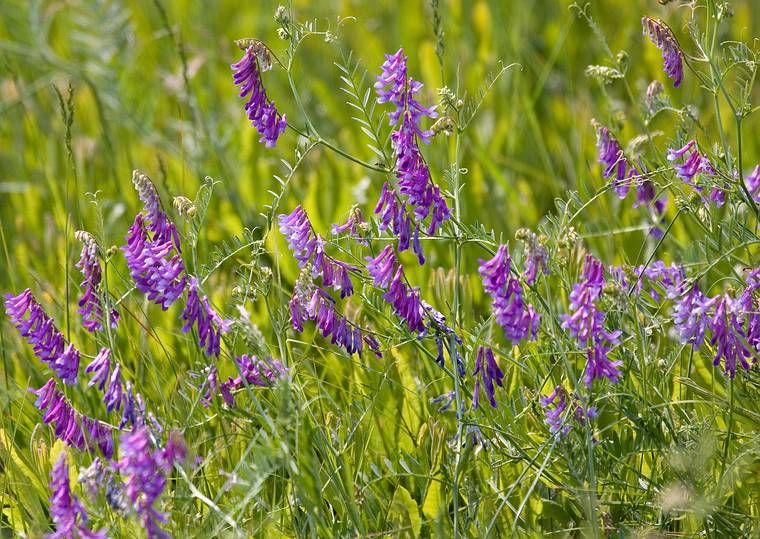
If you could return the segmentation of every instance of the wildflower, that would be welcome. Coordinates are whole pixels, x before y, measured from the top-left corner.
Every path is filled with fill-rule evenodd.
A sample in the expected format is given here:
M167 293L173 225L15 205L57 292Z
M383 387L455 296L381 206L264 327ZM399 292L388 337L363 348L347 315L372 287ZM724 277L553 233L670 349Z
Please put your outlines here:
M496 408L495 392L494 383L499 387L503 387L503 379L504 375L499 367L491 348L482 346L478 346L475 369L472 376L475 377L475 384L473 392L473 409L477 409L479 405L481 382L484 387L487 396L492 407ZM480 373L480 378L477 377Z
M479 270L486 292L491 296L493 312L496 322L503 328L506 338L510 340L515 344L524 339L535 340L540 320L540 315L536 313L532 305L525 303L522 296L522 288L518 279L510 274L511 262L506 245L501 244L492 260L479 260Z
M751 195L753 200L760 203L760 165L756 165L751 174L745 178L748 190Z
M710 342L716 349L716 354L713 362L713 366L719 366L723 359L724 369L731 379L736 375L737 362L744 369L750 369L747 359L754 357L753 351L747 347L747 336L742 323L741 317L737 315L738 306L728 295L724 294L717 299L714 315L709 319L709 326L712 333Z
M547 237L540 237L530 230L525 228L517 229L516 235L516 239L522 240L524 244L523 257L526 267L523 277L527 285L534 285L540 268L545 275L549 275L548 262L548 254L545 246L543 242Z
M632 181L641 175L635 166L631 165L625 156L619 143L611 134L609 129L592 119L592 123L596 129L597 139L597 147L599 154L598 161L604 166L603 177L608 178L615 173L615 179L613 182L613 186L618 195L621 199L625 198L629 190Z
M587 364L585 375L585 383L587 387L591 386L595 378L606 378L613 383L617 382L620 375L619 367L623 363L609 359L610 346L619 344L619 337L622 331L607 331L604 326L604 313L597 307L596 302L599 298L604 284L604 270L601 262L591 255L587 255L584 262L581 280L575 284L569 298L570 302L569 313L562 316L562 327L567 330L586 348Z
M433 134L432 130L423 130L420 123L423 117L436 118L435 106L427 108L422 106L415 97L423 85L409 77L407 71L407 59L402 48L393 55L388 55L375 85L379 103L390 103L395 107L389 114L389 121L397 129L390 135L396 158L396 176L398 184L398 197L404 197L401 201L386 182L375 210L375 214L380 214L384 229L393 223L393 232L399 235L399 252L408 248L412 227L407 211L407 204L415 218L415 240L413 247L421 265L425 262L418 236L420 223L430 217L427 234L433 234L450 215L450 210L437 185L432 180L429 168L417 144L418 139L428 144Z
M664 63L664 70L668 77L672 79L674 87L678 87L681 83L683 78L683 69L681 52L676 39L669 27L660 20L655 20L649 17L642 17L642 24L644 33L662 52Z
M451 345L450 337L453 337L453 349L449 347L449 353L453 363L460 377L464 377L466 373L463 362L458 350L463 344L462 340L451 327L447 325L445 316L426 301L422 299L421 304L423 311L431 321L422 333L417 338L421 338L431 330L434 332L434 338L436 342L437 352L436 362L439 366L443 367L445 363L444 354L444 339L449 340Z
M53 493L49 499L50 505L50 513L55 526L55 532L44 535L49 539L59 539L79 537L86 539L105 539L106 535L103 531L96 532L89 529L86 525L88 518L84 507L78 498L71 491L69 480L69 469L65 452L59 456L51 471L49 487Z
M87 449L91 451L97 447L106 458L110 458L113 453L113 444L111 428L103 423L85 416L75 410L55 387L55 382L52 378L38 390L32 389L28 390L37 396L35 406L41 411L45 411L42 419L45 424L54 424L54 433L56 437L71 446L81 450Z
M121 371L120 364L117 363L110 378L108 387L104 395L104 399L103 400L106 405L106 408L108 412L121 408L122 396Z
M78 303L79 307L78 312L82 318L82 325L90 332L102 330L103 310L102 304L99 294L99 289L102 278L102 271L98 257L99 247L94 237L86 231L77 231L74 236L83 244L80 259L76 264L85 277L80 286L86 290ZM111 309L109 318L111 327L117 327L119 315L115 309Z
M674 325L678 334L680 342L692 344L696 349L702 345L709 321L708 311L716 302L718 298L709 298L700 291L698 286L695 282L689 289L676 299L673 310Z
M570 425L566 423L564 414L568 404L567 392L562 386L556 386L550 395L540 398L540 404L545 410L545 422L549 427L550 434L559 434L566 437L570 430ZM555 408L549 408L553 403Z
M286 375L288 371L279 360L273 359L269 357L264 360L260 360L255 356L250 356L244 354L236 359L240 372L238 376L229 378L220 384L220 391L225 402L231 407L234 403L234 397L232 392L248 386L255 386L264 387L272 385L275 381Z
M195 323L198 333L200 346L205 349L207 355L219 356L220 351L220 333L226 333L229 329L231 321L222 319L210 306L207 296L200 297L198 283L195 277L190 276L189 280L188 299L181 317L185 322L181 331L187 333Z
M146 530L148 538L170 538L169 534L160 528L160 523L166 523L166 516L158 511L155 506L164 489L166 482L165 474L170 469L160 449L152 449L146 426L138 426L131 432L124 433L120 437L120 457L115 466L126 479L125 489L127 495Z
M98 354L89 365L85 368L85 372L94 374L88 383L88 387L98 384L98 389L102 391L109 378L110 370L110 357L111 353L110 349L103 347Z
M42 361L48 364L58 377L66 384L76 384L80 356L80 352L70 343L67 345L62 333L56 328L53 321L44 311L42 307L35 299L29 288L17 296L6 294L5 306L6 312L13 324L32 347L35 354Z
M263 44L257 42L246 47L243 57L237 63L230 65L234 72L233 78L235 85L242 87L238 97L250 96L244 107L248 117L261 136L259 141L269 148L274 147L278 138L285 130L287 124L285 115L280 115L275 107L274 101L268 99L261 77L261 72L271 68L271 64L268 60L268 51ZM260 57L265 60L262 66L259 61Z
M181 296L186 284L185 267L180 255L181 251L178 233L174 224L168 218L161 208L160 198L150 178L138 171L133 172L133 182L144 207L145 215L138 212L127 236L127 245L123 247L128 268L138 290L148 295L148 299L158 304L165 310Z
M125 384L125 388L122 394L122 405L123 403L121 422L120 420L119 429L123 429L128 425L134 426L138 424L138 420L143 423L142 416L138 412L138 394L136 397L131 384L128 380Z
M438 407L437 412L443 412L448 411L451 407L454 401L455 397L455 391L450 391L439 396L429 399L430 404L442 404Z
M353 206L345 223L341 225L334 224L331 229L333 234L341 234L348 231L350 236L358 241L361 245L367 245L367 242L364 238L362 232L366 226L366 222L362 213L358 206Z

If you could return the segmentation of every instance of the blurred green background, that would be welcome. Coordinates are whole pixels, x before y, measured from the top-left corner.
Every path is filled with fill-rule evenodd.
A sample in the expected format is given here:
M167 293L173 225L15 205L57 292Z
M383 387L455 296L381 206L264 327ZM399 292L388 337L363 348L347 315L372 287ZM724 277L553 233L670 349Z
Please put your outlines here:
M218 180L199 247L201 261L223 240L266 223L261 214L279 186L274 177L288 174L280 159L291 161L299 138L288 130L273 149L264 149L245 117L228 66L242 55L232 41L256 36L282 56L287 45L277 37L273 15L278 2L124 1L2 1L0 7L0 290L18 292L30 286L62 324L72 307L80 277L73 268L80 248L73 239L73 231L82 228L96 232L105 246L121 244L139 204L130 182L132 168L142 169L158 183L167 206L172 195L194 196L205 175ZM495 83L462 143L463 222L480 222L511 240L517 227L536 227L570 189L586 201L605 184L597 164L592 117L615 127L623 143L643 133L641 110L645 88L653 78L662 81L675 107L691 104L701 126L700 141L710 149L717 139L712 100L688 74L677 93L662 73L661 53L641 35L640 17L648 15L666 20L685 43L688 9L651 1L596 0L587 6L608 46L567 2L546 0L482 1L441 0L445 70L439 68L429 2L374 1L292 2L293 13L300 21L312 20L338 37L333 43L310 37L299 49L293 74L305 105L322 136L366 162L375 159L339 88L341 71L335 66L351 52L371 78L378 74L384 55L403 47L410 58L410 74L424 83L422 103L433 103L442 84L472 96L499 64L515 64ZM357 202L370 215L384 178L317 147L293 176L279 208L284 212L303 202L316 229L324 233ZM585 209L577 227L593 252L608 264L636 260L643 244L651 246L642 212L609 192ZM145 394L168 409L177 405L173 390L189 383L184 373L200 361L187 342L177 338L180 324L161 322L160 338L173 346L160 374L135 358L129 368ZM23 388L44 382L43 374L8 323L0 324L3 368L4 429L14 425L18 408L9 404L24 397ZM283 70L276 66L263 77L269 95L294 126L303 127ZM760 12L753 1L733 2L734 14L722 39L748 39L758 34ZM627 52L628 87L618 83L604 87L584 74L588 64L613 66L619 50ZM667 260L676 252L688 263L691 241L702 234L688 218L679 221L660 254ZM409 271L410 279L426 288L451 266L449 248L430 249L430 265ZM317 371L307 392L335 391L350 378L345 362L331 372ZM437 138L426 151L433 176L443 185L443 172L449 167L450 143ZM674 115L660 114L652 124L661 158L679 123ZM218 305L226 305L234 276L220 271L207 290ZM352 394L346 390L323 419L326 433ZM263 304L252 306L268 342L276 343L276 328L267 325ZM745 164L760 160L758 138L745 138ZM16 438L21 448L38 418L27 404L26 425ZM56 87L65 103L69 85L73 88L73 117L63 113ZM127 340L137 359L146 353L134 330ZM482 252L465 250L467 272L472 273ZM286 291L296 272L290 261L282 269ZM401 378L406 392L413 389L409 359ZM376 417L396 417L399 412L390 403ZM285 249L277 234L272 234L268 248ZM411 450L411 442L424 435L410 430L404 448ZM757 132L754 116L745 124L747 134ZM512 398L519 401L521 387L513 380ZM542 513L549 520L554 509L547 501ZM634 493L643 505L649 492ZM45 473L36 474L43 494ZM95 397L90 397L90 411L99 408ZM151 320L165 320L152 310ZM676 213L671 199L668 217ZM190 512L186 530L194 526Z

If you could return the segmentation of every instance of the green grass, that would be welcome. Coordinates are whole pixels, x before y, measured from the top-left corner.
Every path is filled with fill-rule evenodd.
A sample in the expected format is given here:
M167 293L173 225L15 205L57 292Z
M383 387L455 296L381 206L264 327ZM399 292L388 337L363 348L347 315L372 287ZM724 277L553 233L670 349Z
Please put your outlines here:
M584 536L758 537L760 478L760 380L756 370L740 373L732 383L704 356L670 338L665 308L633 295L610 299L610 327L628 327L621 352L625 371L620 384L593 386L599 419L562 440L549 436L538 399L561 382L574 389L586 359L558 325L584 254L569 238L572 226L586 248L606 264L643 264L653 257L682 262L714 292L741 282L742 268L758 266L754 216L731 207L705 213L688 209L689 192L668 172L655 181L670 197L663 242L648 237L644 214L606 189L597 159L592 118L612 127L623 142L648 132L656 143L644 151L650 169L661 165L671 140L694 137L717 156L723 130L736 158L736 129L726 102L718 104L689 72L678 92L664 78L660 53L641 34L641 16L662 17L686 44L689 9L654 2L595 0L588 9L606 43L563 1L440 1L443 65L439 63L429 2L292 2L294 15L338 36L333 43L312 35L299 46L291 74L310 120L328 143L369 164L382 160L369 149L351 96L339 89L347 69L360 100L378 72L384 54L405 47L412 76L424 83L425 102L433 103L442 85L471 100L503 68L462 137L438 137L424 150L436 181L453 192L460 185L460 234L483 241L425 240L428 263L419 269L410 252L402 255L410 282L420 286L425 299L453 319L466 344L466 370L473 372L477 344L492 343L506 374L497 409L440 413L428 400L455 389L452 374L434 364L435 348L406 331L369 283L361 283L345 310L383 334L384 358L345 356L310 327L301 335L291 331L287 303L299 270L271 219L303 203L316 230L327 235L356 202L370 216L385 176L286 131L274 149L265 149L244 117L228 66L241 56L234 39L259 37L284 61L288 44L276 35L275 2L224 2L209 11L207 3L178 0L53 2L6 0L0 11L0 290L17 293L29 286L66 335L89 357L109 345L157 418L184 433L190 449L189 464L174 471L162 500L171 536L427 537ZM271 389L250 388L234 408L201 405L197 374L210 362L181 329L179 304L164 312L134 291L120 251L113 250L106 267L107 288L122 308L123 323L113 333L92 336L78 325L77 229L90 230L105 249L121 245L140 203L129 182L134 168L151 175L168 209L176 194L195 199L207 176L215 181L207 209L191 223L172 213L182 231L189 271L207 278L203 289L224 317L240 317L235 305L245 305L252 325L228 340L217 365L224 376L235 374L231 353L270 354L288 363L292 377ZM47 486L51 463L63 447L41 421L26 388L42 386L49 375L4 317L1 327L0 528L5 535L39 536L50 530ZM512 347L489 317L489 304L476 273L483 242L511 241L519 227L542 228L549 237L552 273L526 293L544 316L539 342ZM717 39L750 41L760 27L760 13L749 0L736 2ZM277 67L263 75L268 93L298 130L306 126L284 70ZM120 538L143 533L135 520L115 515L101 495L87 504L93 526ZM691 106L696 120L665 111L645 126L641 103L648 82L662 80L675 108ZM583 73L589 64L614 65L619 50L627 51L627 78L604 87ZM745 175L760 158L756 113L743 120L742 155ZM81 412L106 419L98 394L81 383L65 390ZM345 260L361 262L368 252L348 240L330 247ZM390 131L378 106L369 125L382 142ZM490 447L472 446L465 437L477 426ZM86 467L92 457L69 449L70 463ZM469 376L459 392L466 405L473 394ZM704 30L705 8L695 12Z

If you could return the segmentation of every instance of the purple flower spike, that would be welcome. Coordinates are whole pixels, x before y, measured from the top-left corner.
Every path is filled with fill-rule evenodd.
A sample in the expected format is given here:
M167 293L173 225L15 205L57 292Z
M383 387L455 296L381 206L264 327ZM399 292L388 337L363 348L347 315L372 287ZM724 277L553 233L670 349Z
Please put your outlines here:
M392 245L387 245L376 258L366 257L367 262L366 267L368 273L373 279L373 284L378 287L385 288L389 286L394 274L397 263L397 259L394 251Z
M71 342L57 359L51 363L51 367L65 384L70 385L76 384L80 360L80 353Z
M110 378L109 384L104 396L103 400L106 405L107 412L120 409L122 401L122 389L120 365L117 363Z
M348 231L350 236L355 239L362 245L367 245L367 242L364 238L362 231L364 230L366 223L364 216L358 206L355 206L350 210L348 218L344 224L340 225L334 224L332 227L332 233L337 235Z
M78 498L72 494L69 479L69 470L66 453L62 453L52 468L49 486L52 492L50 499L50 513L55 526L55 532L44 535L48 539L71 539L78 537L85 539L105 539L106 533L101 531L96 532L89 529L86 525L88 518L84 507Z
M565 411L568 405L568 398L567 393L562 386L556 386L550 395L540 398L540 404L545 410L545 422L551 434L563 436L567 436L570 430L570 425L566 424L565 417ZM549 408L553 403L555 408Z
M719 298L709 298L700 291L698 285L694 284L691 288L677 299L673 309L674 325L679 336L679 340L683 343L690 343L697 349L702 345L707 327L709 322L708 311L717 300Z
M495 396L494 382L499 387L503 387L503 379L504 375L499 367L491 348L482 346L478 346L475 369L473 373L475 380L475 385L473 393L473 409L477 409L479 405L480 387L482 383L490 403L493 408L497 407Z
M85 372L94 374L88 383L88 387L92 387L93 385L97 385L99 390L103 390L107 381L108 381L110 372L110 357L111 353L110 349L103 347L90 364L86 367Z
M510 274L511 260L506 245L501 244L492 260L479 260L479 270L485 290L491 296L493 313L496 321L503 329L506 337L515 345L520 341L526 339L535 341L541 316L534 310L533 306L524 302L522 292L522 287L518 279Z
M121 248L124 252L128 268L138 290L146 294L149 300L155 302L165 310L181 296L186 284L185 267L180 255L181 251L178 233L175 226L168 218L161 208L160 198L150 178L136 169L133 173L133 182L144 206L145 216L141 213L137 214L127 236L127 245Z
M526 268L523 277L527 285L533 285L535 282L540 269L544 275L549 275L548 260L548 253L543 243L544 237L539 238L535 233L528 229L523 228L518 230L516 234L516 238L523 241L524 245L523 256Z
M94 237L86 231L77 231L74 236L83 244L80 259L76 264L85 277L80 286L85 289L83 295L78 303L79 307L78 312L82 318L82 325L90 332L102 330L103 326L104 312L100 296L100 285L102 278L102 271L98 257L99 247ZM119 313L112 308L109 314L111 327L115 328L119 320Z
M260 360L255 356L249 356L245 354L236 359L242 374L235 377L230 377L225 381L220 384L220 392L225 402L229 406L234 405L234 397L233 392L242 389L247 385L252 386L265 387L270 386L279 379L287 375L288 371L279 360L268 358L264 360Z
M241 60L230 67L234 70L233 79L235 84L241 88L239 97L250 96L244 107L248 118L261 136L259 141L269 148L275 147L278 138L285 130L287 125L286 116L278 113L273 102L268 99L261 77L261 67L258 56L263 55L265 70L271 67L271 63L267 61L268 57L268 50L260 42L247 47Z
M664 61L664 70L668 77L672 79L674 87L678 87L681 83L683 78L683 68L681 52L676 39L669 27L659 20L655 20L649 17L642 17L642 23L644 34L661 50Z
M223 319L212 309L206 296L200 297L197 280L191 276L189 282L189 287L187 304L180 318L185 321L182 331L187 333L196 323L200 346L205 349L207 356L218 356L220 352L220 334L228 332L231 322Z
M166 517L156 509L155 505L162 493L166 484L165 457L162 451L151 447L148 432L146 426L138 426L131 432L120 435L120 458L115 466L126 479L126 493L147 532L149 538L166 538L170 537L159 525L166 521Z
M735 378L737 363L745 370L751 367L747 360L754 357L754 353L747 345L747 336L741 318L737 313L741 312L740 305L724 293L717 301L714 314L709 324L712 334L710 342L716 349L713 365L719 366L722 360L724 364L724 369L730 378Z

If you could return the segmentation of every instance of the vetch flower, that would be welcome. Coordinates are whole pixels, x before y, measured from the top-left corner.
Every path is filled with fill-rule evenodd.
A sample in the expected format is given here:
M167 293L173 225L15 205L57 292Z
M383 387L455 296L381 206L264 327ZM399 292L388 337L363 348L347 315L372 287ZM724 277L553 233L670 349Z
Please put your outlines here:
M499 387L503 387L503 379L504 375L499 367L491 348L482 346L478 346L475 369L473 375L475 382L472 405L473 409L477 409L479 405L481 383L492 407L497 408L494 383Z
M366 221L359 207L357 206L353 206L350 211L346 222L341 225L334 224L331 229L332 233L337 235L348 231L350 236L355 239L362 245L368 245L362 233L366 226Z
M642 17L642 23L644 34L661 50L664 61L664 70L668 77L672 79L674 87L678 87L681 83L683 78L683 68L681 52L676 39L669 27L663 22L659 20L655 20L649 17Z
M754 357L754 352L747 347L747 336L741 318L736 312L741 312L739 306L726 294L722 294L715 303L715 311L709 322L709 326L712 333L710 342L716 349L713 365L718 367L723 360L724 371L731 378L735 378L737 363L744 369L749 369L750 365L747 360Z
M760 203L760 165L756 165L751 174L745 178L747 188L752 197L753 201Z
M696 283L675 300L673 311L673 321L681 343L690 343L697 349L702 345L709 321L708 311L719 298L709 298L700 291L699 287Z
M103 329L104 312L100 295L100 285L102 278L102 270L98 256L99 247L94 237L86 231L76 231L75 236L83 245L80 258L76 265L85 276L80 286L85 290L78 303L79 307L78 312L82 318L82 324L89 332L99 331ZM119 320L119 314L115 309L111 309L109 315L111 327L116 327Z
M570 432L570 426L566 421L565 411L568 405L568 398L567 393L562 386L556 386L552 392L548 396L540 398L540 405L544 408L545 422L551 434L565 436ZM555 407L551 408L552 404Z
M525 228L517 229L516 235L516 239L523 241L524 245L523 253L523 257L526 269L522 276L527 284L532 286L535 282L540 268L544 275L549 275L548 262L548 253L544 244L545 236L540 237L530 230Z
M244 51L243 56L237 63L230 65L234 72L233 76L234 84L240 87L239 97L250 96L244 106L248 118L261 136L259 141L269 148L274 147L280 134L284 132L287 125L286 115L280 115L275 107L274 101L268 99L261 77L261 72L271 68L268 51L262 43L249 40L241 40L239 43ZM259 63L259 56L263 59L263 63Z
M258 359L256 356L243 355L235 359L242 373L235 377L230 377L225 381L220 384L220 392L224 400L228 406L234 405L234 397L233 392L244 388L247 386L252 386L265 387L270 386L277 380L287 375L288 371L279 360L269 357L263 360Z
M111 427L99 421L87 417L75 410L55 387L55 382L51 377L46 384L39 389L30 389L29 391L37 396L35 405L40 411L44 410L43 423L54 425L54 432L55 436L74 448L92 451L97 447L106 458L110 458L113 454L113 443Z
M161 202L154 185L147 175L135 170L133 174L133 182L144 207L145 215L138 212L127 236L127 245L121 248L124 252L130 274L135 283L136 288L147 295L149 300L155 302L165 310L182 295L187 281L184 264L180 255L181 251L178 233L174 224L168 218L161 208Z
M189 280L187 304L180 318L185 321L182 331L186 333L195 325L198 333L200 346L205 349L207 355L219 356L220 350L220 335L227 332L230 327L231 321L222 319L210 306L207 296L200 297L197 279L191 276Z
M46 539L73 539L77 537L84 539L105 539L106 535L103 531L96 532L91 530L86 526L88 518L84 507L78 498L71 491L69 480L69 469L65 452L59 456L51 471L49 487L53 493L49 499L50 505L50 513L55 526L55 532L46 534Z
M122 396L121 369L120 364L117 363L110 378L108 387L104 395L104 399L103 400L106 405L106 408L108 412L121 408Z
M640 172L627 159L618 141L613 137L608 128L602 125L595 120L591 120L596 130L597 139L598 159L599 163L604 166L603 177L608 178L614 174L613 186L619 197L622 199L626 197L632 182L641 176Z
M85 372L92 373L92 377L88 383L88 387L90 387L97 384L98 388L102 391L109 379L110 369L110 357L111 353L110 349L103 347L98 354L89 365L85 368Z
M493 314L498 325L503 328L506 338L510 340L515 344L524 339L535 340L540 320L540 316L534 309L532 305L524 302L522 294L522 287L518 279L510 274L511 266L511 259L508 253L507 245L501 244L491 260L479 259L479 270L485 290L491 296Z
M53 321L44 311L42 307L34 297L30 289L26 290L17 296L6 294L5 306L6 312L13 324L32 347L35 354L42 361L47 364L65 384L76 384L79 365L80 353L71 343L67 344L62 334L56 327Z

